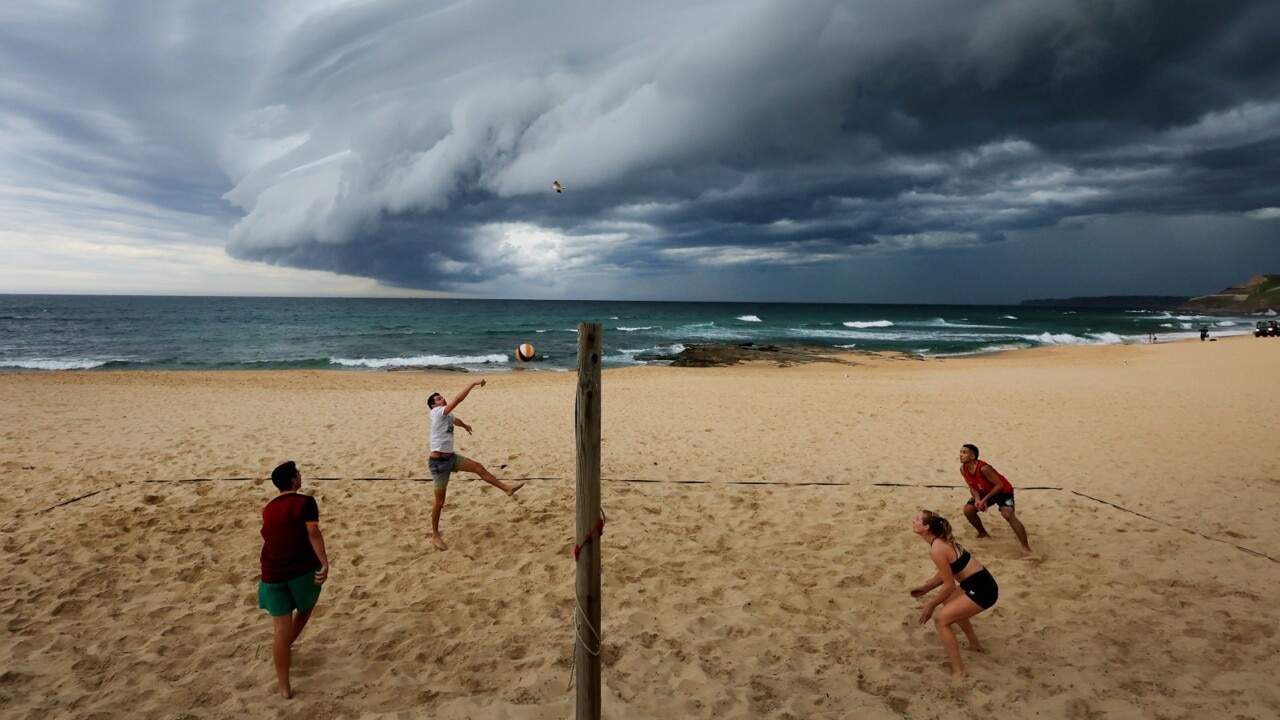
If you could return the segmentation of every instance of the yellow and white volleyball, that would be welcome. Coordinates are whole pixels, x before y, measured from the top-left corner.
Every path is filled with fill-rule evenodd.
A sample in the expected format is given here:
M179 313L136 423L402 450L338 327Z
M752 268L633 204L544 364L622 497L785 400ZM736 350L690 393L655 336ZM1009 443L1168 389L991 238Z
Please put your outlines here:
M534 357L534 348L529 342L518 346L516 350L516 358L521 362L530 362Z

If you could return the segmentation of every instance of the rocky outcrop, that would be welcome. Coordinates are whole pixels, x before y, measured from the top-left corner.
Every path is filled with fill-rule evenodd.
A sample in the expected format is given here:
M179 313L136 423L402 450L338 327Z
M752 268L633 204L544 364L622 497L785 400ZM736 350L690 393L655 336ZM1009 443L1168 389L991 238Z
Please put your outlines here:
M1280 312L1280 275L1257 275L1244 284L1229 287L1214 294L1192 298L1179 308L1184 311L1214 313L1253 313L1274 310Z
M653 354L640 355L637 359L648 361L668 361L675 367L717 367L733 365L743 362L760 361L770 362L782 367L817 362L826 362L850 365L858 364L838 356L834 349L797 346L759 345L751 343L739 344L697 344L686 346L681 352L669 355Z

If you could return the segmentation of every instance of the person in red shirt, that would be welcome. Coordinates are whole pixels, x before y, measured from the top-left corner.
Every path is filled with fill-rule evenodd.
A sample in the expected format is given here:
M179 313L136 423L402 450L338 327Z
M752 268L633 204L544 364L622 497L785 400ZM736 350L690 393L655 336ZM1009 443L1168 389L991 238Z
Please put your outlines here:
M312 496L298 494L303 479L294 462L288 461L273 470L272 481L279 493L263 508L261 577L258 588L259 605L272 616L274 625L273 656L280 694L287 699L292 697L290 679L291 647L306 626L328 575L330 566L319 524L318 505Z
M978 538L990 537L978 514L995 505L1014 531L1024 551L1030 552L1026 530L1015 514L1014 488L1011 483L986 462L979 460L979 448L972 444L964 444L960 452L961 472L972 495L963 509L965 516L978 532Z

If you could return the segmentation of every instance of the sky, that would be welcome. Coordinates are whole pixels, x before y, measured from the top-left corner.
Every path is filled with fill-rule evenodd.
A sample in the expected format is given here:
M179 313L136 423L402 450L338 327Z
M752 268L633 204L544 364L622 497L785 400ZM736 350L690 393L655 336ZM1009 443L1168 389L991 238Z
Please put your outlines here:
M451 296L505 298L1014 304L1022 299L1100 295L1202 295L1280 268L1280 2L1217 0L761 0L529 1L333 0L28 0L0 5L0 292L221 295Z

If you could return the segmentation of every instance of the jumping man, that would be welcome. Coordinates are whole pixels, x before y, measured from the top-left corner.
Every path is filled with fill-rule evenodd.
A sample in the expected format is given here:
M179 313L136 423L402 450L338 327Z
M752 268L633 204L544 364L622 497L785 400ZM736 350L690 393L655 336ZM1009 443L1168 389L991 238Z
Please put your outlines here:
M453 411L463 402L473 388L485 386L486 381L482 379L473 382L455 396L452 401L448 401L439 393L432 393L427 401L430 411L430 453L428 466L433 479L434 489L434 500L431 516L433 543L438 550L448 550L439 530L439 522L441 511L445 503L448 483L452 472L461 471L472 473L511 496L525 485L524 481L508 484L498 479L481 464L454 452L454 427L460 427L472 434L472 427L453 415Z

